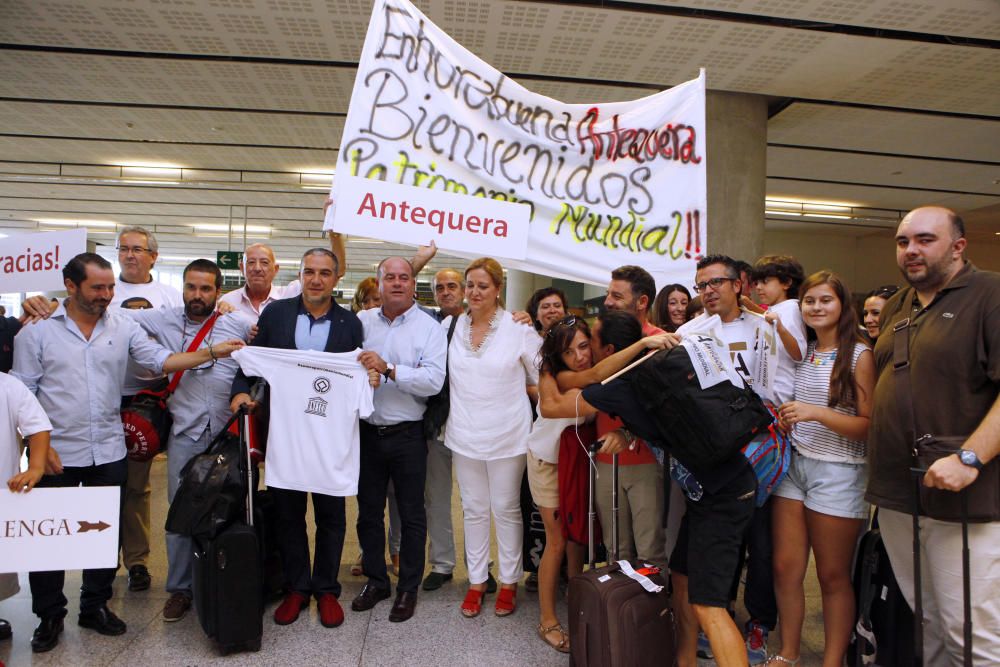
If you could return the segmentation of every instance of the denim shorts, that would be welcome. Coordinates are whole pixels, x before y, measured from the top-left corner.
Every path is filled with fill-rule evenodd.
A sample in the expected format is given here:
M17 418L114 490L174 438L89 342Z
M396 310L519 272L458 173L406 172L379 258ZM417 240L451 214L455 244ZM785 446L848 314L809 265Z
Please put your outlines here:
M868 476L867 464L861 464L825 461L806 457L793 450L788 474L772 495L788 499L802 501L807 509L827 515L852 519L866 519L869 515L869 505L864 499Z

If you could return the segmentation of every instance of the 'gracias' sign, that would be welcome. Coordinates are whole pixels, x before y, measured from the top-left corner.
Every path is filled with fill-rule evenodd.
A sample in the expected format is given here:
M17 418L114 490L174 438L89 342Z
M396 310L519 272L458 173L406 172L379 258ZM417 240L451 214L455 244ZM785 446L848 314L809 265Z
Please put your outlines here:
M441 248L478 252L505 258L509 267L605 285L612 269L628 263L643 266L660 282L691 283L698 257L706 253L705 76L641 99L627 102L568 104L529 91L468 51L436 26L408 0L375 1L344 128L326 227L393 241L425 244L433 238ZM374 193L366 205L363 178L438 196L462 195L466 204L419 206L428 214L423 222L402 222L400 200L418 195L393 193L398 215L389 222L381 213L382 200ZM499 215L484 206L496 201L525 211L517 220L511 212ZM523 233L528 238L523 255L513 241ZM466 243L487 244L470 250Z
M81 228L67 231L24 234L0 238L0 293L59 290L65 289L62 274L62 267L76 255L86 251L86 229Z

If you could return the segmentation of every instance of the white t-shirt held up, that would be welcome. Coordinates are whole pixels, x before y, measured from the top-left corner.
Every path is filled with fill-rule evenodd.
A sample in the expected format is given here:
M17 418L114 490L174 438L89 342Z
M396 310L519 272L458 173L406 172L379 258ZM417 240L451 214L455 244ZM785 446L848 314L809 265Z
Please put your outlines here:
M278 349L250 346L233 353L246 375L266 378L270 386L270 417L265 476L266 486L336 496L357 495L360 461L359 419L369 417L373 410L373 392L367 372L357 360L360 351L337 353Z

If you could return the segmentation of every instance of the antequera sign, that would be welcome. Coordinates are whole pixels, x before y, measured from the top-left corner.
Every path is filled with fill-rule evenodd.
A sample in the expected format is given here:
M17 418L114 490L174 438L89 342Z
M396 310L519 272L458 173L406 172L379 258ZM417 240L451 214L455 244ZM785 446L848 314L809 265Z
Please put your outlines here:
M586 282L606 283L611 268L635 263L652 272L659 282L691 282L697 258L706 252L705 75L666 91L628 102L566 104L525 89L454 41L407 0L377 0L373 11L346 120L326 226L341 231L407 243L426 243L433 238L441 248L504 257L508 266Z

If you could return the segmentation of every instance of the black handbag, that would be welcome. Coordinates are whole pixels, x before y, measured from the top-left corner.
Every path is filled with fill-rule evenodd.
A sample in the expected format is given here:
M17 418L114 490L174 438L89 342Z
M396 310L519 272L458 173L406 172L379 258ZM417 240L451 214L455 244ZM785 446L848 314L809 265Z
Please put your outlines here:
M244 511L246 488L246 481L240 471L241 439L229 431L229 426L242 415L242 411L234 414L226 425L212 441L205 452L192 458L181 471L181 481L167 514L166 531L204 540L212 539Z
M423 419L423 425L424 435L427 440L437 439L448 417L450 408L449 381L448 365L446 360L446 374L441 390L436 394L428 398ZM450 344L459 316L453 316L447 334L447 348Z

